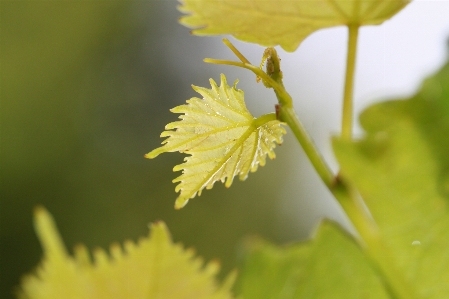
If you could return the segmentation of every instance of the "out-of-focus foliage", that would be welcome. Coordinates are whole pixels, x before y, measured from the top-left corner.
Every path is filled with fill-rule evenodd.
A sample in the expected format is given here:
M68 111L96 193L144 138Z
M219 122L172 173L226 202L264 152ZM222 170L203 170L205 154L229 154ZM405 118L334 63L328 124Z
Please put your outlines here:
M380 278L370 266L361 250L351 237L342 231L341 227L334 223L328 222L323 222L313 240L300 244L283 247L279 247L260 241L253 241L249 243L249 255L244 264L239 283L239 293L246 299L266 298L287 299L313 299L317 298L354 299L364 298L369 299L385 299L390 298L384 289Z
M306 235L306 228L299 232L298 226L279 217L278 208L286 176L295 165L288 162L288 153L295 144L287 142L277 150L278 156L276 163L267 163L264 170L253 174L244 184L234 181L233 188L225 189L221 184L203 195L203 201L194 202L181 211L173 211L172 165L182 163L182 154L164 155L151 162L142 156L151 148L155 148L161 143L157 137L164 125L174 120L169 110L194 95L190 84L208 84L207 79L216 75L216 71L201 60L216 51L217 40L199 38L188 34L188 30L177 23L179 16L175 1L27 1L1 0L0 5L0 137L0 299L11 299L22 275L37 264L41 255L39 244L32 230L31 213L38 203L51 210L69 249L82 240L89 249L98 246L105 248L114 240L134 239L147 233L146 224L162 218L175 236L181 236L184 244L195 247L205 259L219 258L225 273L235 268L236 245L245 234L258 234L278 242ZM228 78L236 78L231 71Z
M410 99L388 101L376 104L363 112L361 122L367 134L361 141L334 140L334 149L342 168L342 177L356 185L379 227L381 237L390 256L379 256L393 261L389 266L398 269L396 277L386 278L383 272L362 251L364 246L356 246L351 237L345 235L340 228L325 222L320 227L317 235L310 241L283 249L262 243L250 245L251 251L244 265L239 282L241 294L246 299L266 297L279 299L318 298L392 298L389 290L395 279L403 278L408 291L415 292L415 298L426 298L445 299L449 291L449 215L448 211L449 185L449 155L449 62L436 74L424 82L420 91Z
M163 222L153 223L150 228L151 236L141 239L136 245L132 242L125 242L123 250L119 244L112 245L110 249L110 257L103 249L98 249L93 252L94 262L90 260L89 251L82 245L77 246L74 257L69 256L59 235L55 224L49 213L43 207L37 207L35 214L35 227L44 251L44 257L35 274L30 274L23 279L19 298L28 299L52 299L69 298L97 299L108 298L147 299L166 298L189 299L231 299L232 295L229 290L233 282L233 274L220 288L214 278L220 267L216 262L211 262L205 265L201 259L194 256L194 252L172 242L167 228Z
M274 150L275 144L282 144L282 135L287 133L274 114L265 115L255 119L245 106L243 91L236 88L237 80L232 88L227 84L226 77L222 74L220 87L211 78L210 83L213 88L209 89L193 86L194 90L203 96L203 99L197 98L192 98L184 105L170 109L174 113L182 113L180 121L169 123L160 137L168 137L163 142L163 146L152 151L145 156L149 158L153 158L164 152L173 152L177 151L191 155L185 158L186 162L175 167L174 171L182 170L182 175L172 182L180 182L176 189L180 194L176 201L175 207L179 209L186 205L190 198L200 195L204 188L211 189L216 181L226 182L226 188L231 186L234 176L238 175L241 180L246 179L250 171L255 172L259 165L264 166L267 154L272 160L275 156Z
M439 72L424 82L420 91L410 99L383 102L372 106L362 113L360 120L367 136L359 142L349 143L335 140L334 146L336 155L341 165L343 176L355 184L363 197L379 227L385 242L392 252L396 265L423 298L446 298L449 293L449 233L449 212L448 208L449 188L449 62Z
M264 46L274 46L279 45L287 51L294 51L307 36L320 29L342 25L377 25L389 19L409 3L409 0L337 0L333 1L325 0L309 0L305 1L279 0L274 1L258 0L247 0L243 1L227 0L218 1L214 0L181 0L180 10L188 15L181 19L182 24L194 28L193 33L200 35L230 34L241 40L260 44Z

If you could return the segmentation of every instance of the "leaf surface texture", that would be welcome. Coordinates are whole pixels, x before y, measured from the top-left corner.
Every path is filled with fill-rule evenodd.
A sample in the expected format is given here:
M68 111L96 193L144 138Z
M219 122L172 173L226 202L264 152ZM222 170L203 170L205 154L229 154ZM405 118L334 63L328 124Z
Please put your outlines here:
M280 45L285 51L294 51L307 36L320 29L336 26L353 24L358 25L377 25L390 18L408 4L409 0L265 0L182 0L180 10L188 16L181 17L181 24L194 29L192 33L200 35L230 34L240 40L259 44L265 46L273 46Z
M241 180L247 179L248 173L256 171L259 165L265 165L267 154L272 160L275 156L274 149L276 143L282 143L282 135L286 133L281 122L277 120L275 114L267 114L255 119L247 109L244 102L244 94L234 86L228 86L225 76L221 74L221 85L219 86L211 79L211 89L193 86L194 90L198 92L203 98L191 98L186 104L170 109L175 113L181 113L180 120L168 124L160 137L169 137L162 141L164 145L147 154L146 158L153 158L164 152L172 152L176 151L189 154L185 159L185 163L175 166L174 171L182 170L182 174L172 182L179 182L175 190L181 192L176 201L175 208L182 208L190 198L200 194L204 188L211 189L216 181L223 181L228 188L232 183L234 176L238 175Z

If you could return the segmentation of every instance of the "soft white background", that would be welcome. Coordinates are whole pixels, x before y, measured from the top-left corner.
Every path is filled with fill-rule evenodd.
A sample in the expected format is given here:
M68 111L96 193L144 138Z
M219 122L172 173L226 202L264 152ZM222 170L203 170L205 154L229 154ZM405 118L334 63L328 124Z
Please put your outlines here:
M393 18L379 26L364 27L360 30L357 60L354 97L355 115L359 114L364 108L376 101L412 95L417 90L422 79L438 69L446 59L446 42L449 37L449 1L442 1L414 1ZM347 31L345 27L320 30L308 37L294 53L287 53L277 47L281 59L285 86L294 99L296 109L301 119L325 157L334 169L338 169L330 148L330 136L340 133L341 105L343 90L346 53ZM279 211L280 219L297 222L299 230L310 229L323 215L344 222L344 218L328 191L324 188L292 136L288 136L282 148L277 151L286 152L291 165L292 178L285 185ZM244 90L247 103L252 113L256 115L273 111L275 98L271 91L267 91L263 86L255 84L253 75L245 70L236 70L221 66L208 66L216 71L215 81L221 71L227 74L229 83L239 77L240 81L238 86ZM215 42L210 44L207 49L198 49L206 57L235 59L227 48L220 43L220 38L215 38ZM264 49L256 45L244 43L230 38L235 45L254 64L258 65ZM357 123L354 130L355 136L360 136L362 132ZM186 63L186 57L180 57L174 64ZM190 67L197 67L194 60ZM228 76L235 73L235 77Z

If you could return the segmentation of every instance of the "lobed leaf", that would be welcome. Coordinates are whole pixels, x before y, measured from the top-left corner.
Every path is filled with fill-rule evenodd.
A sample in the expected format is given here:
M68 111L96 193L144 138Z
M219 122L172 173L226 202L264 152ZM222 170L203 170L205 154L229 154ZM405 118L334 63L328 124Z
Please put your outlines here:
M181 0L180 11L188 15L181 18L180 22L187 27L194 28L193 33L199 35L206 35L229 34L240 40L259 44L267 47L279 45L286 51L294 51L307 36L316 31L325 28L343 25L375 25L380 24L394 15L410 2L410 0L242 0L238 1L232 0Z
M361 115L360 121L367 134L361 141L351 142L340 140L334 140L334 150L340 164L342 175L356 185L369 208L382 233L383 238L393 255L394 260L406 279L417 291L422 298L447 298L449 291L449 212L448 208L449 192L449 62L437 74L426 80L417 94L409 99L389 101L372 106Z
M280 248L261 241L250 243L250 250L239 276L239 292L243 299L258 299L263 298L272 299L357 299L361 298L368 299L385 299L390 298L383 285L381 280L371 267L366 258L352 238L342 231L339 226L326 220L321 225L314 239L307 242Z
M89 251L83 246L78 246L75 250L75 257L69 256L60 237L50 214L44 208L37 208L35 217L36 230L44 251L44 257L35 274L24 276L18 298L25 299L79 299L109 299L113 298L140 299L163 299L167 298L188 299L228 299L233 298L230 291L234 276L229 276L226 282L220 287L214 278L219 269L218 264L211 262L204 266L202 260L194 256L193 251L183 249L181 245L174 244L164 223L160 222L151 225L151 235L140 240L138 244L127 241L124 245L124 250L117 244L111 246L109 256L105 251L98 249L93 252L94 262L90 260Z
M211 189L216 181L223 181L228 188L232 183L234 176L238 175L241 180L247 179L248 173L256 171L259 165L265 165L267 154L272 160L275 156L274 149L275 143L282 144L282 136L286 131L273 113L255 119L245 107L243 91L236 89L236 81L233 87L228 86L224 75L221 75L221 84L219 88L211 78L211 89L193 86L193 89L203 96L203 99L193 98L187 101L187 105L181 105L170 110L175 113L181 113L180 120L168 124L160 137L169 137L163 141L163 145L144 156L151 159L162 153L177 151L191 155L184 159L185 163L175 166L174 171L182 170L182 174L172 182L179 182L175 190L181 193L176 201L175 208L181 208L198 193L199 196L204 188Z

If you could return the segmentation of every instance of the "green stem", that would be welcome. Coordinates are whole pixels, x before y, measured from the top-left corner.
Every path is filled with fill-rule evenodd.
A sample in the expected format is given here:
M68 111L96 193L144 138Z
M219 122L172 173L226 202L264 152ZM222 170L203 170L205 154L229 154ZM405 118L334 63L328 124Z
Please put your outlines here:
M380 233L374 221L362 205L356 190L350 190L351 187L337 180L337 184L329 189L340 204L358 232L360 237L359 241L360 245L384 278L384 282L395 297L405 299L412 298L416 298L416 294L413 290L413 287L404 279L403 274L396 267L388 248L384 243ZM359 26L358 24L348 24L348 46L344 92L342 118L342 131L341 135L342 139L348 140L352 139L353 118L353 96L355 68Z
M286 122L294 134L321 179L335 197L358 232L359 236L356 240L372 262L374 266L378 269L380 276L384 278L384 282L386 286L395 298L410 299L416 298L416 294L404 278L402 273L395 267L395 263L387 247L384 243L377 226L359 198L356 190L341 180L339 176L335 176L328 166L316 147L312 139L300 121L293 107L291 96L285 90L281 81L281 90L274 89L279 102L278 115L279 120Z
M353 189L339 178L334 175L322 157L302 124L298 118L292 106L287 106L279 105L279 119L287 123L302 147L310 161L322 180L337 200L356 229L359 235L357 241L384 279L385 285L396 298L407 299L417 298L412 288L405 280L402 273L395 267L395 263L387 247L384 243L377 226L359 199L357 191ZM281 102L289 102L289 99L284 98Z
M353 91L354 81L355 67L357 44L359 27L358 23L354 25L348 25L349 36L348 39L348 48L346 66L346 71L344 91L343 107L342 116L342 132L341 134L343 139L348 139L348 140L352 138L353 118Z
M377 270L384 283L394 298L403 299L414 299L418 297L412 287L405 279L402 272L397 269L388 248L384 243L377 226L359 199L357 191L332 172L316 147L312 139L307 132L294 111L292 98L284 88L281 75L275 76L275 80L260 69L248 63L246 58L240 52L238 56L242 62L233 62L224 60L204 59L209 63L232 65L248 69L264 79L274 90L278 100L278 119L288 124L321 179L338 201L344 210L359 234L357 241ZM349 25L348 55L343 110L342 139L352 139L352 96L358 31L359 25ZM274 59L279 59L275 51L273 51Z
M229 49L244 63L250 64L250 63L243 54L242 55L229 40L225 38L222 39L222 40L225 45L228 46Z
M413 286L405 280L404 273L397 268L391 252L384 242L376 224L365 208L358 199L358 194L356 190L337 178L335 185L330 190L342 207L359 234L357 241L361 248L372 262L373 267L378 271L379 275L382 279L384 284L393 297L399 299L415 299L419 298Z
M412 288L405 280L402 273L395 267L395 263L387 247L384 243L376 224L358 198L358 193L338 177L335 177L318 151L311 138L301 123L292 107L284 107L280 104L279 111L279 119L287 123L302 147L321 179L335 197L358 232L359 236L356 240L372 262L384 279L385 284L395 298L408 299L417 298ZM289 100L283 99L284 102Z
M334 175L320 154L313 141L298 118L292 106L285 106L281 104L279 107L279 114L278 116L280 120L288 124L288 125L299 142L310 161L324 183L329 188L333 185L334 179ZM279 99L280 103L282 101ZM283 101L285 102L285 98Z
M224 60L206 58L202 60L207 63L229 65L235 66L247 69L251 71L258 76L262 78L268 82L274 90L279 90L280 93L285 94L286 94L284 87L282 85L275 81L270 77L261 69L249 63L240 62Z

